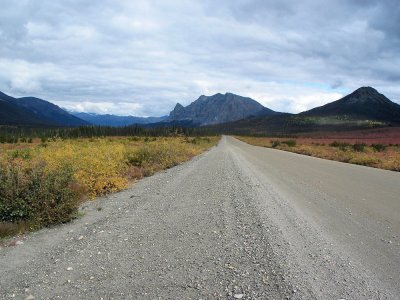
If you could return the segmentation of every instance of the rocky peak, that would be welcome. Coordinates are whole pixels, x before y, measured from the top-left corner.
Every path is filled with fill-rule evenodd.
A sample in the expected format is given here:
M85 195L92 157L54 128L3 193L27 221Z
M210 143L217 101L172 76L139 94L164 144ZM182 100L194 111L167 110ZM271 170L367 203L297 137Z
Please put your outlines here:
M179 103L177 103L174 109L175 110L182 110L180 109L185 108Z
M174 108L170 113L170 117L172 118L176 118L176 117L181 115L184 110L184 107L179 103L177 103Z
M170 114L169 119L174 121L181 120L191 120L193 123L202 125L215 124L234 121L248 117L258 115L267 110L260 103L250 98L244 97L230 93L223 94L219 93L212 96L205 96L203 95L186 107L178 106L178 104ZM268 111L272 114L276 112Z
M359 104L380 103L384 103L389 101L385 96L381 94L375 89L371 87L361 87L352 93L347 96L343 98L344 102L348 104Z

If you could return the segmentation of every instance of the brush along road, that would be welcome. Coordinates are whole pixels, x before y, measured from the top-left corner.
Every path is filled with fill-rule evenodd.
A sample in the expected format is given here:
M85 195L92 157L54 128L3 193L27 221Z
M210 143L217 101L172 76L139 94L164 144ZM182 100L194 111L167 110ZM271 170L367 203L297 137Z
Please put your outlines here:
M218 146L189 162L140 181L133 188L86 204L83 209L85 215L71 223L30 234L19 246L0 249L0 287L1 299L15 298L114 299L328 299L396 299L400 293L400 174L393 172L323 160L275 150L251 146L230 137L223 137Z

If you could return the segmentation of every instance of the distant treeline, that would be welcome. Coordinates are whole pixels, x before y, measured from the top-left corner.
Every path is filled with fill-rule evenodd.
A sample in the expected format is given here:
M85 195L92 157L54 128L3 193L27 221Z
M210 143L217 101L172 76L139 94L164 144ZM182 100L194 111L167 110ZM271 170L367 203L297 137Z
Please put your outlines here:
M175 126L165 127L147 128L136 125L134 126L119 127L97 126L85 126L69 128L34 128L5 126L0 126L0 143L16 143L21 140L29 142L34 138L40 138L44 139L53 138L68 138L72 139L77 138L86 138L112 136L148 136L152 137L157 136L175 136L179 135L188 136L210 136L217 135L214 130L207 128L187 128Z

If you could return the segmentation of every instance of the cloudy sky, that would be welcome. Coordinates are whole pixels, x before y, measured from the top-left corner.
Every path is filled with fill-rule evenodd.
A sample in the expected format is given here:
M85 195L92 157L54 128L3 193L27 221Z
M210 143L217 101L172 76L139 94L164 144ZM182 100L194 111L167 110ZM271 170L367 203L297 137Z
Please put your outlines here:
M265 0L166 0L162 1L144 0L39 0L0 0L0 90L13 96L36 96L53 102L65 108L81 111L143 116L168 114L177 101L185 106L202 95L231 92L250 97L271 108L279 111L298 112L335 100L361 86L372 86L400 104L400 6L397 0L378 1L362 0L313 1Z

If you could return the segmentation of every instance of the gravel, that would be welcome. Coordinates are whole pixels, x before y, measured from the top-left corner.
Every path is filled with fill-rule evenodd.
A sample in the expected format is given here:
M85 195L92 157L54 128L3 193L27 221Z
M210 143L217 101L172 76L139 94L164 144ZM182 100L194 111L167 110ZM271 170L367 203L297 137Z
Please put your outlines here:
M270 162L264 153L267 149L250 146L224 136L218 146L186 163L142 180L129 189L85 204L82 208L84 216L70 223L28 234L21 245L0 249L0 299L35 299L178 299L339 299L392 298L400 292L399 286L381 276L382 272L373 272L372 264L366 263L345 243L329 230L332 220L324 228L323 221L308 212L316 210L300 209L304 202L292 202L296 178L292 178L288 170L282 178L292 181L292 185L271 177L271 169L262 165ZM392 261L392 266L384 266L392 277L399 273L399 257L388 252L387 259ZM387 247L397 247L398 232L390 232L392 244L379 242ZM346 214L346 218L353 217L358 221L362 212L351 206L352 215ZM311 188L309 192L315 197L321 197L320 189Z

